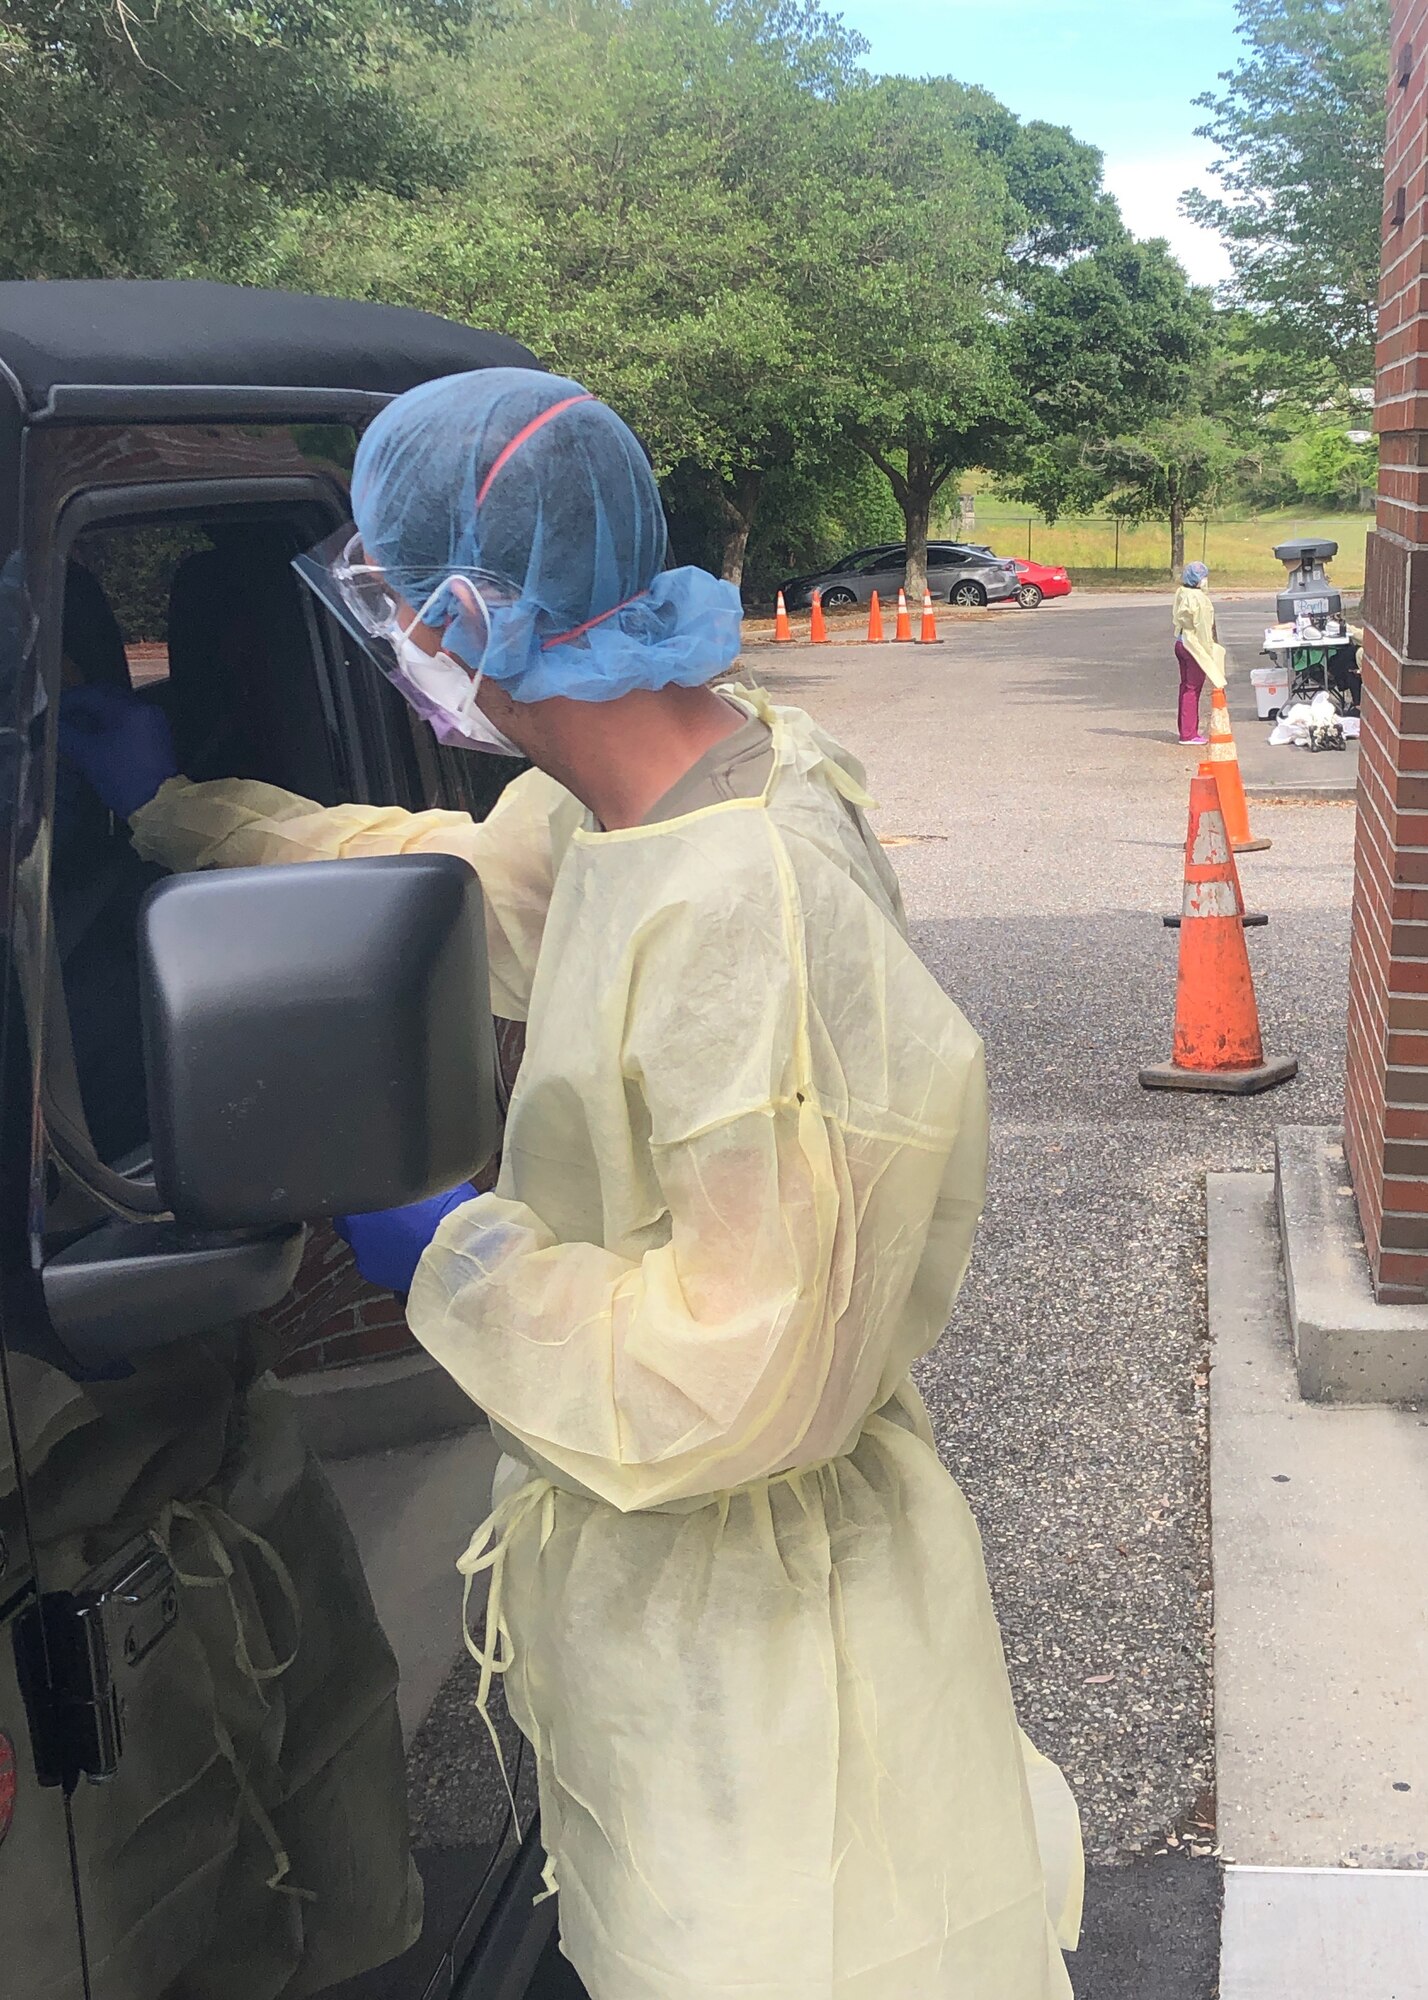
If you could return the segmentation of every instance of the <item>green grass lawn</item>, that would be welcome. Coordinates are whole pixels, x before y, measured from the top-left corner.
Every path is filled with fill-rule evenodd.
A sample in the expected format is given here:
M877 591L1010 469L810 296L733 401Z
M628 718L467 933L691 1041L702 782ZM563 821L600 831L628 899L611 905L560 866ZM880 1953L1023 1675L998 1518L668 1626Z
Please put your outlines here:
M1142 588L1169 582L1169 532L1164 523L1120 526L1119 567L1115 566L1116 528L1109 520L1066 517L1050 526L1023 506L991 495L977 495L975 539L988 542L1000 555L1025 557L1066 568L1084 584L1108 585L1118 582ZM1374 520L1369 513L1305 514L1285 510L1241 519L1211 519L1207 528L1197 520L1186 527L1186 557L1207 561L1214 585L1275 587L1286 573L1271 553L1275 544L1304 536L1337 540L1340 552L1331 565L1332 580L1342 589L1362 588L1366 535ZM958 532L950 522L943 532Z

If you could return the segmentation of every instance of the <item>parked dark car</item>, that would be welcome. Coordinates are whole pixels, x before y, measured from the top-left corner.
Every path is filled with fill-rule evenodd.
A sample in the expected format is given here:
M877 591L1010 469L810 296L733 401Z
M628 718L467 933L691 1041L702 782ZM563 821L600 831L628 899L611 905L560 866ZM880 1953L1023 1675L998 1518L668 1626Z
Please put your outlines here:
M814 588L819 589L825 610L868 603L874 590L885 605L903 584L906 562L906 545L892 544L859 549L825 571L789 579L781 585L788 609L808 608ZM968 607L1015 600L1019 585L1015 561L995 557L988 549L964 543L929 542L927 552L928 586L934 597Z
M60 689L85 681L127 687L167 710L188 776L262 779L317 800L490 809L500 762L442 750L295 581L290 558L344 523L356 437L390 397L429 377L493 365L539 365L515 342L400 309L186 283L0 283L0 762L5 974L0 1127L0 1957L6 2000L443 2000L517 2000L553 1928L534 1816L518 1827L470 1691L453 1560L484 1509L494 1452L477 1413L411 1353L348 1372L338 1402L322 1376L278 1378L275 1322L316 1219L415 1199L474 1170L498 1131L489 1019L455 1033L485 961L478 887L471 870L444 856L160 876L55 751ZM526 1815L530 1777L507 1725L506 1762Z

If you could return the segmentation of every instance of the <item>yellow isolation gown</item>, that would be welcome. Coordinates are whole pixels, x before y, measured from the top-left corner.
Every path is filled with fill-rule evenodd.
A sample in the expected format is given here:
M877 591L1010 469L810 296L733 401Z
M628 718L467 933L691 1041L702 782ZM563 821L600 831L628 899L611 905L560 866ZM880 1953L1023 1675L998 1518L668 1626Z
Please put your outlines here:
M1175 591L1172 607L1173 628L1176 639L1185 645L1213 687L1223 689L1226 684L1226 656L1224 647L1218 642L1213 602L1205 589L1180 584Z
M908 1369L940 1336L966 1267L984 1192L987 1116L981 1042L908 946L896 881L865 819L861 771L804 714L758 702L775 750L766 791L625 831L596 831L570 795L538 772L517 779L488 820L360 806L324 809L250 782L169 783L133 823L140 852L176 868L440 849L469 858L487 895L493 1011L529 1023L497 1189L449 1215L419 1266L408 1308L414 1333L489 1414L508 1447L497 1510L462 1559L468 1574L490 1571L488 1657L538 1758L543 1833L559 1886L562 1945L595 2000L1065 2000L1081 1901L1081 1855L1075 1808L1059 1774L1020 1737L974 1522L936 1450Z

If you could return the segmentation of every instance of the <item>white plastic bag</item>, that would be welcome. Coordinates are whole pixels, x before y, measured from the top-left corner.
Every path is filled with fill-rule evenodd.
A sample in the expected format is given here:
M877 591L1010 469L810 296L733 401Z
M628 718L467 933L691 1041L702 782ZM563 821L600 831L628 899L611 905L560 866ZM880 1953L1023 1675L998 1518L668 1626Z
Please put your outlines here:
M1291 743L1302 747L1307 745L1311 728L1316 725L1312 705L1301 701L1284 710L1268 737L1269 745L1280 746ZM1315 696L1316 702L1323 697Z

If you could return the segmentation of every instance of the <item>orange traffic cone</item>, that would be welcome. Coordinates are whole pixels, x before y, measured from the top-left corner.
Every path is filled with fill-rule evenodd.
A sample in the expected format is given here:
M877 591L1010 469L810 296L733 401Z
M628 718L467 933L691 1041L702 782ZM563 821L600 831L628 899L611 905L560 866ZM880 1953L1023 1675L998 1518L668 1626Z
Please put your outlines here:
M944 643L937 629L930 589L925 589L924 593L920 636L919 643L924 645Z
M900 588L898 594L897 616L894 638L894 643L912 643L912 638L910 616L907 604L905 590Z
M1218 687L1212 690L1208 757L1215 771L1225 823L1231 846L1235 852L1267 850L1272 844L1269 839L1256 839L1251 836L1247 807L1225 692Z
M1252 1095L1293 1077L1298 1071L1295 1057L1265 1061L1243 926L1243 904L1215 779L1201 773L1191 781L1173 1047L1170 1063L1140 1070L1142 1087Z
M829 643L820 592L816 589L812 592L809 639L813 643Z
M884 630L879 595L875 589L871 595L869 609L869 618L866 643L884 643Z
M1244 909L1241 889L1236 869L1236 892L1240 900L1241 921L1246 928L1268 926L1269 917L1267 912L1250 912ZM1163 927L1174 929L1181 928L1182 917L1180 913L1162 916ZM1202 761L1198 767L1200 777L1215 779L1216 765ZM1186 861L1190 860L1190 843L1187 835Z
M781 589L777 594L773 644L784 645L793 643L793 635L783 593Z

